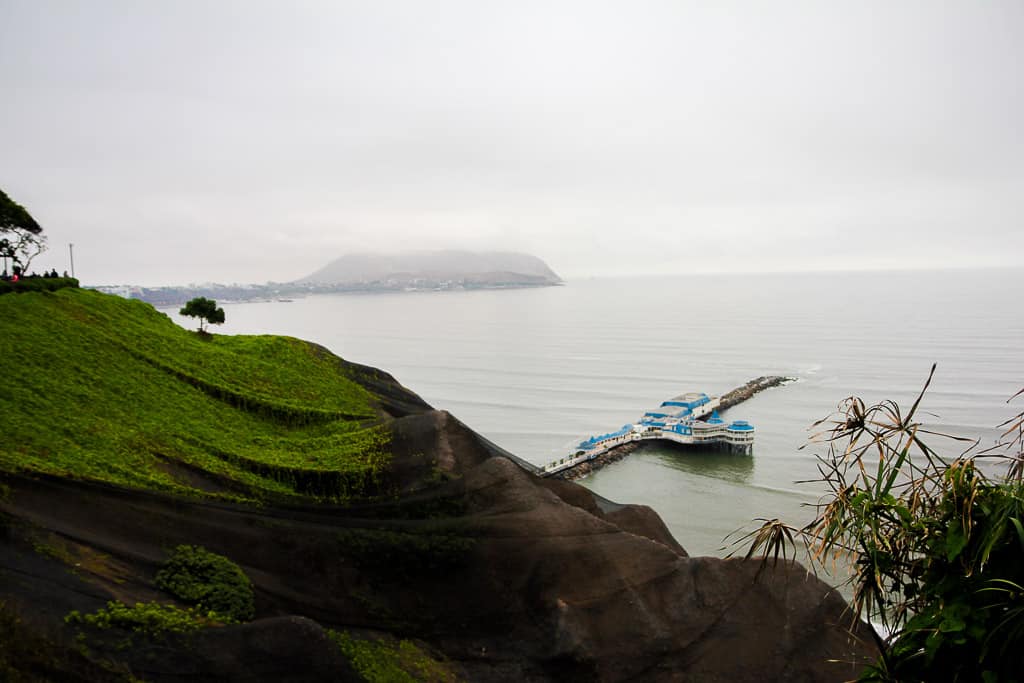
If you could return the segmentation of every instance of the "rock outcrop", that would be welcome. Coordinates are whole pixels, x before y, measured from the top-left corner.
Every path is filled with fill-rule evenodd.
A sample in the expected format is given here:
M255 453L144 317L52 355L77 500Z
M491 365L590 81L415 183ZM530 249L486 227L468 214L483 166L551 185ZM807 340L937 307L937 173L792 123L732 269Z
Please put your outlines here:
M255 585L257 617L252 623L205 630L201 637L172 639L158 646L95 646L91 654L144 680L356 680L356 675L323 629L361 629L411 639L449 662L459 675L471 681L838 681L852 679L875 654L867 626L853 621L840 595L796 564L688 557L654 512L647 507L613 504L570 482L539 479L446 412L435 411L379 370L353 366L352 375L376 394L392 425L394 498L345 506L281 504L258 507L194 499L45 476L3 475L6 491L0 506L0 606L21 618L22 637L43 637L57 649L74 653L73 635L62 619L71 610L92 611L115 599L130 603L161 598L151 579L170 548L180 544L202 545L237 562ZM74 669L81 680L105 680L112 668L96 669L93 659ZM65 664L41 673L64 678Z

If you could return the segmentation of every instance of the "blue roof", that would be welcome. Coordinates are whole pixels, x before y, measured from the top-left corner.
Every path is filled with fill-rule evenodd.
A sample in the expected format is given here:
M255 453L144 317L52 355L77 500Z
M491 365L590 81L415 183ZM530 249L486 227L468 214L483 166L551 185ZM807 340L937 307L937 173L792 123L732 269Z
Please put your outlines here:
M668 406L681 407L691 409L710 402L709 397L705 394L701 394L700 397L692 401L685 401L674 399L663 402L660 406L664 407Z
M737 420L732 423L727 428L732 431L753 431L755 428L746 421Z
M579 448L586 450L593 448L598 443L607 439L625 435L632 430L633 426L632 424L628 424L616 431L597 436L593 436L579 444Z
M660 408L648 412L663 412L672 415L684 415L691 412L691 408L687 406L683 406L675 404L663 404Z

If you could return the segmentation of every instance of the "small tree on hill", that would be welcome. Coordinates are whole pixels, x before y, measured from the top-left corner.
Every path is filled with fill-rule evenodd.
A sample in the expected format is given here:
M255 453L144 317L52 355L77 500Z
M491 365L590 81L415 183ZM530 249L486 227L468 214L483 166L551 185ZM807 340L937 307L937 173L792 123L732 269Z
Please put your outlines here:
M218 308L215 300L208 299L204 297L196 297L187 302L184 307L180 309L179 313L184 316L199 318L200 322L199 328L199 332L205 332L204 323L215 324L222 324L225 320L225 314L223 308Z
M4 192L0 189L0 257L12 259L15 267L22 272L27 272L34 257L46 249L46 238L42 233L42 228L24 207L15 202Z

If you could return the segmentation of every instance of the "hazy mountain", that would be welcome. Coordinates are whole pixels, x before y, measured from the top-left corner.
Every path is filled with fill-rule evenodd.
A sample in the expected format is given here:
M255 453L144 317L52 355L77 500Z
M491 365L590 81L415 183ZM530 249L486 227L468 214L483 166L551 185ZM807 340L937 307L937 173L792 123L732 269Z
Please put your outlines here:
M372 253L354 253L340 257L319 270L297 281L301 283L324 284L345 284L396 281L401 282L428 281L434 282L459 281L477 284L512 285L518 284L531 285L556 284L562 280L544 261L533 255L510 252L475 252L455 250L437 251L413 251L390 254Z

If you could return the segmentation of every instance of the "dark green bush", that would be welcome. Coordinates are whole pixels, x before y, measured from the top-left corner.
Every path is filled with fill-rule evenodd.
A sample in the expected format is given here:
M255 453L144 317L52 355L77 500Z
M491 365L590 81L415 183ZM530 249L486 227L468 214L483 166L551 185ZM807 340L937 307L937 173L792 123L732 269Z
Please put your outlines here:
M16 282L8 280L0 280L0 294L12 292L47 291L53 291L65 288L79 288L79 281L74 278L51 278L33 277L20 279Z
M211 552L199 546L180 545L176 548L156 576L156 585L179 599L232 620L243 621L253 618L254 613L254 592L250 581L240 567L225 557Z

